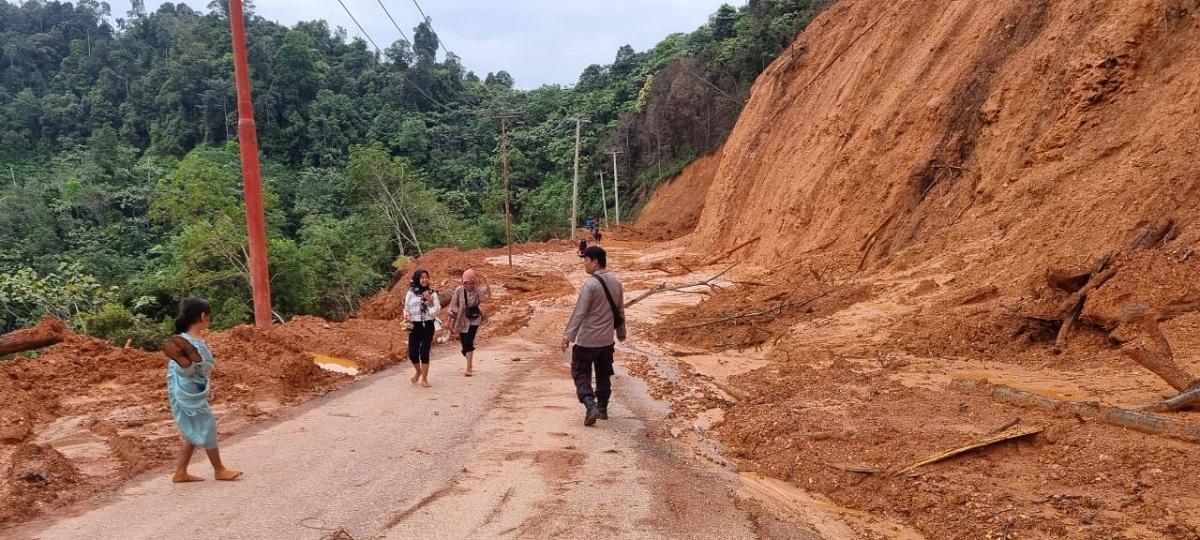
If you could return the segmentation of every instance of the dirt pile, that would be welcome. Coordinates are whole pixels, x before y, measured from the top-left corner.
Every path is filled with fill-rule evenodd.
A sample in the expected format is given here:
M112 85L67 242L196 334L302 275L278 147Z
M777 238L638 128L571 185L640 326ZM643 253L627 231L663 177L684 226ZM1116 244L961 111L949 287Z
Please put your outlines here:
M20 357L0 363L0 475L0 524L23 521L113 486L139 472L168 462L177 448L179 437L170 416L165 389L166 358L161 353L113 346L105 341L72 333L60 323L47 323L20 335L39 335L49 328L60 343L44 350L37 358ZM278 411L353 382L355 377L321 368L315 360L333 363L361 376L407 361L407 335L398 319L405 286L401 285L364 302L361 315L338 324L313 317L299 317L266 330L244 325L206 337L218 364L212 379L212 405L220 421L222 438L237 433L256 421L273 417ZM398 272L406 280L418 263L431 271L437 289L451 290L465 268L474 268L491 282L495 299L488 309L492 319L483 335L504 335L524 326L533 312L529 301L566 295L573 287L561 276L507 267L507 250L478 250L467 253L439 248ZM513 247L516 257L540 257L553 252L573 253L574 246L566 241Z
M64 340L35 358L22 357L0 363L0 474L0 523L19 522L108 488L137 473L169 461L177 448L179 435L170 418L165 389L166 358L160 353L114 347L106 341L66 332ZM275 411L346 385L355 378L323 370L314 363L314 353L342 359L355 365L360 375L380 370L405 360L406 336L397 321L355 320L335 324L311 317L300 317L265 331L244 325L207 337L218 365L213 374L212 404L220 419L222 438L238 432L256 420L271 417Z
M898 2L841 2L831 8L758 79L751 99L727 144L691 245L698 249L720 251L759 236L763 239L742 252L744 259L767 266L820 254L830 257L844 270L951 272L967 282L991 282L1004 294L1018 293L1026 280L1069 258L1087 267L1103 254L1124 246L1148 224L1162 217L1175 218L1179 228L1163 248L1180 252L1200 242L1200 163L1193 148L1200 132L1200 53L1194 45L1200 34L1200 7L1190 0L1072 4L1022 0L976 3L907 0Z
M629 240L660 241L676 239L691 233L698 223L710 187L721 163L721 150L714 153L700 157L687 166L680 174L665 181L655 189L654 194L639 213L638 218L634 226L621 231L621 238Z
M562 276L526 271L519 266L509 267L507 263L508 250L504 248L494 249L481 249L465 252L449 248L439 248L426 253L395 272L390 290L383 291L361 303L361 315L364 319L397 320L403 317L403 300L408 290L407 286L415 269L421 268L429 271L434 289L438 290L443 306L449 306L449 295L461 282L461 275L467 269L474 269L482 282L486 281L492 288L493 299L484 308L490 314L498 314L506 310L524 311L530 301L556 297L573 291L571 286ZM515 256L542 253L574 252L578 247L569 241L550 241L546 243L515 245L512 252ZM494 335L504 335L520 328L522 324L498 324L487 331Z
M1136 409L1176 396L1179 391L1134 361L1121 325L1131 306L1146 306L1183 372L1200 375L1200 259L1200 167L1193 147L1200 130L1200 3L1190 0L1072 4L1040 0L845 2L830 7L757 81L750 102L727 144L696 230L685 240L697 258L680 257L661 272L700 268L719 259L742 261L737 281L655 328L657 338L679 351L764 348L773 365L732 378L725 421L715 428L743 469L790 481L850 508L897 518L931 538L1113 538L1192 537L1200 527L1195 471L1194 445L1167 434L1134 432L1063 407L1039 407L961 390L979 381L1068 403ZM929 455L982 438L1016 417L1018 426L1045 428L1041 434L898 475L894 472ZM1200 426L1200 412L1163 413L1168 422Z

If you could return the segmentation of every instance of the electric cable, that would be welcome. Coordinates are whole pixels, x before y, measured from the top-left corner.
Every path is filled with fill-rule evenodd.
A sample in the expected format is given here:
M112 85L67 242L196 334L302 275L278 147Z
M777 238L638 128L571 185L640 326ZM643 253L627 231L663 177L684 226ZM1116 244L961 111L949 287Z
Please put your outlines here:
M418 0L413 0L414 5L416 6L424 21L429 25L431 30L436 34L436 30L433 28L431 19L427 16L417 1ZM439 44L442 48L443 51L448 57L450 53L444 44L443 40L439 36L438 40Z
M403 39L410 44L411 47L412 42L407 36L391 15L384 4L382 0L377 0L379 4L389 19L400 34Z
M376 49L378 53L382 54L382 51L365 30L353 15L343 1L344 0L338 0L338 1L351 19L367 39Z

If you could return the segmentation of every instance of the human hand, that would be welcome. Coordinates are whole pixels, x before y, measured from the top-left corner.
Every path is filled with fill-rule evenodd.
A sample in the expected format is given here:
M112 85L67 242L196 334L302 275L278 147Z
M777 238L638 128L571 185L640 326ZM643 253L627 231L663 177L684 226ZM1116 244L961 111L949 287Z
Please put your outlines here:
M422 293L422 294L423 299L428 303L432 303L432 296L430 292L426 291Z
M560 351L566 352L565 351L569 348L569 341L565 339L563 339L560 345Z

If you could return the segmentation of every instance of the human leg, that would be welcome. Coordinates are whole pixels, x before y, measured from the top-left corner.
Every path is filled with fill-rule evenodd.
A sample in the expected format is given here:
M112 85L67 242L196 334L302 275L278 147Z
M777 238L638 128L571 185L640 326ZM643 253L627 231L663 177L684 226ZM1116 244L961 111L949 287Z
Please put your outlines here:
M600 414L599 418L607 420L608 416L607 411L609 400L611 396L611 382L610 378L614 375L614 347L610 345L599 350L598 358L595 360L594 365L596 380L596 393L597 403Z
M468 332L460 334L462 345L462 352L466 360L466 370L463 375L469 376L473 376L473 357L475 349L474 341L478 330L478 325L471 325Z
M572 350L572 374L576 388L577 396L580 401L585 407L585 415L584 424L591 427L600 416L600 412L597 406L595 393L592 387L592 372L598 349L575 345Z
M432 321L427 321L422 323L422 331L419 342L419 357L421 372L422 387L430 387L428 380L430 356L433 338L434 325Z
M219 448L206 449L208 458L214 470L214 479L228 481L233 480L242 475L242 471L227 469L223 464L220 457Z
M414 376L410 379L412 384L416 384L420 380L421 373L419 356L420 340L420 323L414 322L408 337L408 357L414 368Z
M176 460L176 470L172 477L172 481L176 483L203 481L203 478L189 474L187 471L188 465L196 447L185 439Z

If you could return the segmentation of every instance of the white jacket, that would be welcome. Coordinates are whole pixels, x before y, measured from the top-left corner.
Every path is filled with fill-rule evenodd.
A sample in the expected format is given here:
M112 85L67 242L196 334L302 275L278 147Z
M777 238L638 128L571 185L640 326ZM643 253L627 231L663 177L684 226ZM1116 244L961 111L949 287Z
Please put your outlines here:
M424 306L425 302L423 297L415 293L410 289L407 293L405 299L405 312L409 319L415 322L419 322L432 321L436 319L441 307L440 300L437 292L431 289L431 294L433 301L432 305Z

